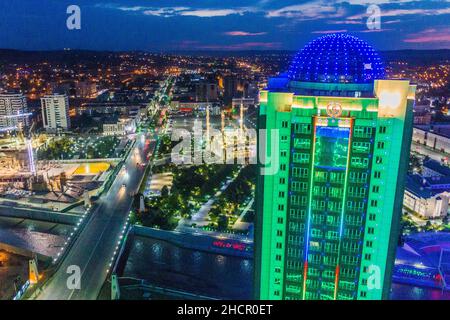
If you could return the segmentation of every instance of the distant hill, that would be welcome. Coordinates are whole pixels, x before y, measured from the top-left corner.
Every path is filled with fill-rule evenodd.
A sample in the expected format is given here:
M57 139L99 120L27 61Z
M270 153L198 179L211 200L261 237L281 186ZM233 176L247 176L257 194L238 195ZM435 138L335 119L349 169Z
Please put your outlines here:
M406 50L384 51L379 52L386 61L400 60L417 61L423 62L441 60L450 60L450 49L430 50L412 50ZM266 56L273 55L283 55L292 56L296 54L296 51L282 50L249 50L247 51L175 51L170 53L177 54L199 56L203 55L206 56L216 56L220 57L233 56L245 56L262 55Z
M204 50L180 50L178 51L169 51L170 54L182 55L199 56L225 57L238 57L253 56L257 55L261 56L262 55L266 56L273 55L294 55L297 51L283 50L241 50L243 51L237 50L224 51Z
M0 49L0 63L30 63L43 61L62 62L73 62L103 60L116 60L120 54L127 53L145 53L141 51L122 52L110 51L67 50L53 51L25 51L5 49ZM398 60L423 64L439 61L450 60L450 49L442 49L440 50L410 50L382 51L381 54L385 61L393 61ZM161 52L158 54L168 54L181 55L200 56L223 57L233 57L268 56L272 55L287 56L292 56L297 52L285 50L260 50L238 51L186 51ZM147 52L157 54L156 52Z
M447 60L450 61L450 49L442 49L438 50L406 50L386 51L380 52L385 61L402 60L400 61L415 62L425 64L431 62Z
M104 52L76 50L45 51L25 51L5 49L0 49L0 63L33 63L45 61L57 62L78 62L86 60L90 60L91 61L97 59L102 60L117 57L118 53Z

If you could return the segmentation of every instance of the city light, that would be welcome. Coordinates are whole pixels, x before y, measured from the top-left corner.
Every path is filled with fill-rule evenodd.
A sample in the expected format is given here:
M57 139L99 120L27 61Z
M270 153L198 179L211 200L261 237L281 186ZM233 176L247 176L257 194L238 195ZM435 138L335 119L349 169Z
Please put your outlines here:
M155 2L115 0L110 3L70 4L41 0L38 5L1 2L2 22L0 52L0 300L104 300L121 301L144 300L147 309L177 318L269 318L289 309L310 311L300 300L360 300L450 300L450 28L443 24L450 18L449 1L316 1L258 0L247 3L226 0L214 5L206 1L160 6ZM314 312L333 311L335 304L317 303L312 307ZM175 300L163 305L156 300ZM229 301L218 305L213 300Z

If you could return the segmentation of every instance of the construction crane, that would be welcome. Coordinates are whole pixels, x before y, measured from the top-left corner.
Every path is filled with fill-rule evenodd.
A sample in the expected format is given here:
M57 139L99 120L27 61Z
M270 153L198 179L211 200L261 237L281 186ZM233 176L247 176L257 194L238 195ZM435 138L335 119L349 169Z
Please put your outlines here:
M32 121L32 124L25 134L24 132L25 130L24 125L25 121L28 117L32 116L32 113L16 113L18 114L2 116L1 118L6 119L17 119L17 124L12 127L7 131L11 131L18 130L18 135L17 140L25 145L25 147L27 150L29 169L32 175L36 177L36 169L33 149L32 140L32 133L35 127L35 121Z
M27 136L25 140L25 143L27 150L29 165L30 172L31 172L34 177L37 173L35 163L32 140L32 133L35 127L35 121L33 120L28 132Z
M1 131L5 132L6 131L13 131L18 130L19 136L22 142L24 141L23 136L23 124L28 117L32 115L32 113L19 113L19 112L16 114L1 116L0 119L16 119L16 123L11 126L7 128L3 128Z

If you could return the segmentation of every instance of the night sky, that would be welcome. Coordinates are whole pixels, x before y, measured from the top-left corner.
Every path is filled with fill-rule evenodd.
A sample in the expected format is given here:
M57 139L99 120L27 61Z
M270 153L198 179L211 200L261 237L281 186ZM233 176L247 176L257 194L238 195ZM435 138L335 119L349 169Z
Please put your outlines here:
M450 0L424 0L420 1L404 0L314 0L310 1L292 0L117 0L106 1L86 0L0 0L0 48L35 50L52 50L65 48L99 50L141 50L156 51L197 50L296 50L312 39L326 33L347 32L367 41L379 50L450 48ZM81 8L81 30L68 30L66 26L67 7L74 4ZM381 10L381 30L369 30L366 25L368 15L366 11L370 4L378 4Z

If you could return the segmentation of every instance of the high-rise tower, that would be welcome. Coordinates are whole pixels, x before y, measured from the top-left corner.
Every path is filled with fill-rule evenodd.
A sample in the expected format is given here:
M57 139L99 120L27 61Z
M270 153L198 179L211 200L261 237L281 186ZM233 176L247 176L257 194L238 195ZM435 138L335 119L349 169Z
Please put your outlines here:
M22 130L25 125L26 127L29 123L28 116L29 116L26 97L20 93L2 93L0 96L0 131L7 131Z
M255 234L255 292L258 299L388 299L399 230L405 177L408 161L412 131L412 109L415 97L415 87L407 80L386 80L383 65L377 53L363 40L344 34L325 35L313 41L297 54L286 77L270 79L268 89L260 93L259 129L267 129L264 141L258 141L258 148L266 149L272 162L262 167L277 166L258 177L257 212Z
M68 96L65 94L54 94L52 95L48 95L42 98L41 99L42 114L43 120L44 128L49 131L55 131L59 129L67 130L70 129L69 102Z

